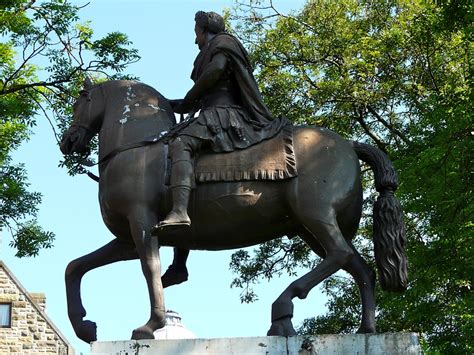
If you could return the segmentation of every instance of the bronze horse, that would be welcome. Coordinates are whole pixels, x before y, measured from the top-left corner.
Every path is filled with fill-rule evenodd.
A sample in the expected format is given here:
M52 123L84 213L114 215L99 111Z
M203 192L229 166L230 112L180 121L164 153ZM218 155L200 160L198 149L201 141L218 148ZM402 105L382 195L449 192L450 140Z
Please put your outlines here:
M299 236L323 259L315 268L289 285L272 305L270 335L288 336L296 334L291 322L294 296L303 300L312 288L342 268L352 275L359 288L362 302L362 316L359 333L375 333L375 274L350 243L357 231L362 209L362 193L359 158L368 163L374 172L376 188L380 195L374 207L374 234L375 256L382 286L385 290L400 291L407 287L404 229L400 204L393 194L397 187L396 175L390 160L379 150L368 145L344 140L338 134L323 128L303 126L293 128L294 150L298 167L298 177L277 181L248 181L200 183L193 192L189 213L193 222L190 234L153 237L149 231L171 208L165 184L166 174L167 146L159 139L150 139L150 134L169 131L176 123L171 107L166 99L150 86L132 81L109 81L95 86L88 82L74 105L74 118L71 126L62 138L61 147L62 153L84 152L93 136L99 133L99 201L104 222L116 238L98 250L74 260L68 265L65 276L69 319L78 337L87 342L96 341L96 324L84 319L86 312L82 304L80 293L81 279L85 273L95 268L118 261L139 258L149 291L151 313L147 323L133 331L131 339L153 339L153 331L165 325L165 310L159 251L160 246L172 246L184 249L222 250L250 246L284 236Z

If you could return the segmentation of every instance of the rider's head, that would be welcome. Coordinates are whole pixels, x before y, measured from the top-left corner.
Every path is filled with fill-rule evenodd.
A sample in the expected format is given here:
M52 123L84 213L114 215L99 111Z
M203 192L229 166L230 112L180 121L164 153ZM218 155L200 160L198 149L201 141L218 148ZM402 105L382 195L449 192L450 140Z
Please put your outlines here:
M223 17L218 14L214 12L210 12L198 11L195 15L195 27L196 39L195 43L199 45L200 50L206 43L208 34L212 34L214 35L219 33L225 31L225 23Z

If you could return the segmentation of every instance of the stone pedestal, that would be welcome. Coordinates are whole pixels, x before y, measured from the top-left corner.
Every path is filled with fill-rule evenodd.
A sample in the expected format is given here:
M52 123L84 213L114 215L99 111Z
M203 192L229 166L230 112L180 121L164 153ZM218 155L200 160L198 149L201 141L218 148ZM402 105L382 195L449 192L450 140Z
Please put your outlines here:
M308 337L299 336L291 337L257 337L235 338L201 339L157 340L95 342L91 344L91 355L98 355L112 354L120 355L133 355L137 354L144 355L158 354L162 355L199 354L240 354L244 355L253 354L299 354L303 355L316 354L371 354L375 355L384 354L420 354L421 350L419 344L418 335L414 333L386 333L367 335L360 334L350 335L324 335Z

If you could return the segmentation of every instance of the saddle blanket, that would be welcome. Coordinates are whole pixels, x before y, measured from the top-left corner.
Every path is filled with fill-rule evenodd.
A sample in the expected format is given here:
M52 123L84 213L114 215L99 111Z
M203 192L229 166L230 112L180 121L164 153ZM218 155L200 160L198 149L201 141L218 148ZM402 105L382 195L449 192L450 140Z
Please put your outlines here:
M293 145L292 126L286 126L272 139L266 140L248 148L227 153L209 153L205 152L201 153L195 167L196 183L224 181L263 180L282 180L292 178L297 176L297 168Z

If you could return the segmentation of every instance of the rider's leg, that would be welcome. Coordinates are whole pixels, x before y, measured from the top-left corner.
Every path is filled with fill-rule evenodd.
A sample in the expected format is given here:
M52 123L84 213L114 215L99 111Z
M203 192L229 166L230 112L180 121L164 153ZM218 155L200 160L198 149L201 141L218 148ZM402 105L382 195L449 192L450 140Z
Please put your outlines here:
M189 226L191 222L187 212L188 205L192 184L194 177L194 172L193 159L195 151L201 146L201 140L187 136L179 136L170 142L169 149L172 162L171 177L172 209L165 219L159 223L159 228L165 228L169 226Z

